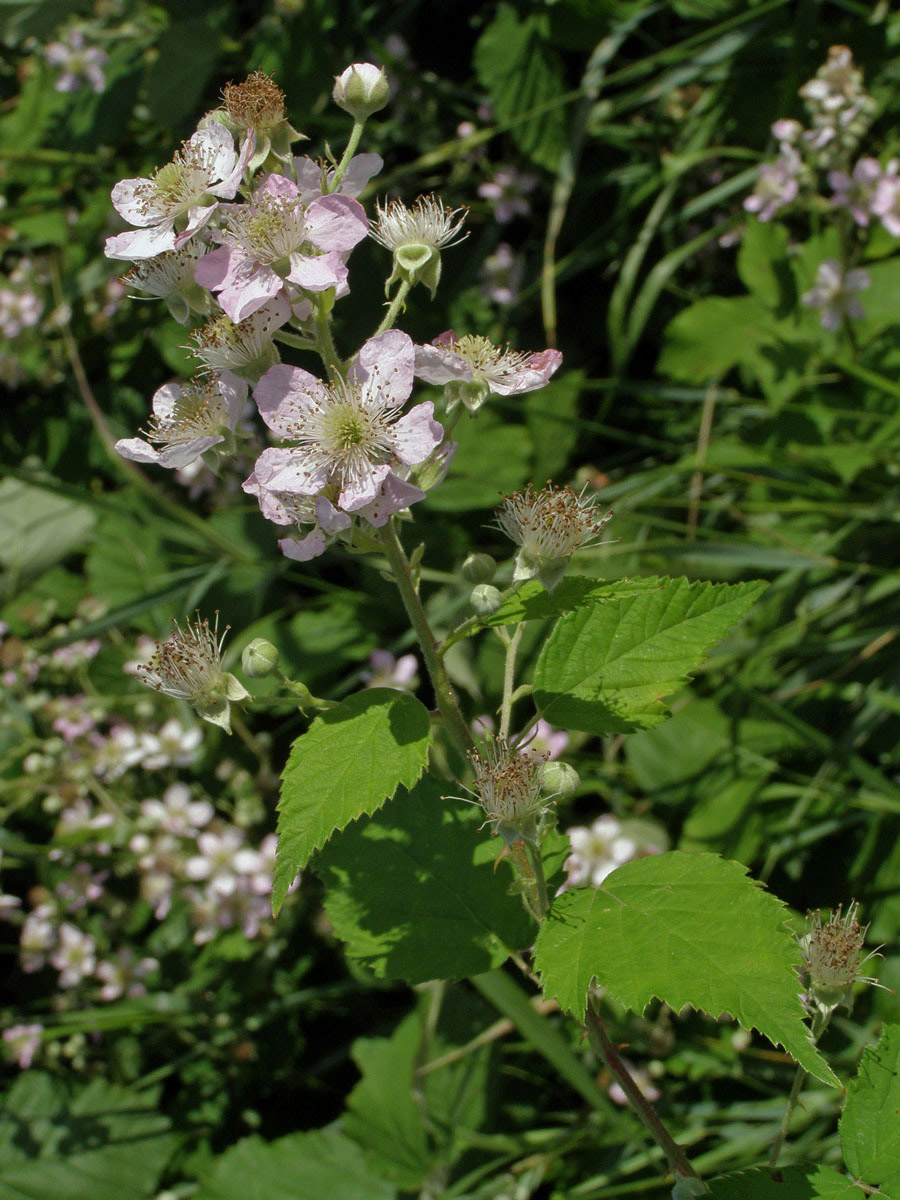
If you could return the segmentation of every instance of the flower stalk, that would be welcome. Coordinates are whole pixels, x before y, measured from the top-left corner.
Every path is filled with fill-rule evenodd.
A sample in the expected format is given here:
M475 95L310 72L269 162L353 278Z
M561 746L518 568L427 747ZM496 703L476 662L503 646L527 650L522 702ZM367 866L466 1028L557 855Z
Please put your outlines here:
M460 711L441 656L438 651L438 643L432 631L414 583L411 566L399 538L392 518L380 529L380 538L406 610L417 636L434 691L436 704L450 736L461 751L466 753L473 745L473 740Z

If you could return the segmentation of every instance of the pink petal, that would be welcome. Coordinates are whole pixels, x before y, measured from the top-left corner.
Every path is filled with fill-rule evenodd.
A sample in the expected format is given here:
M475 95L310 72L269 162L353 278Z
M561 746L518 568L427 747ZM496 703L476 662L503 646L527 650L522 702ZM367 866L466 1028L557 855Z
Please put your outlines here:
M415 350L415 376L425 382L435 385L442 385L456 380L471 381L473 374L471 364L446 346L431 345L416 345Z
M316 527L302 539L288 538L279 540L278 545L284 555L289 558L298 561L308 561L321 555L326 547L325 537L320 528Z
M302 451L295 449L270 448L264 450L256 462L254 473L259 483L270 490L305 495L314 495L324 487L328 478L328 471L326 467L316 465L304 460Z
M161 214L157 211L148 211L145 201L141 197L141 193L153 188L152 180L145 178L133 178L120 181L113 187L111 197L113 205L119 213L129 224L142 227L158 223Z
M368 223L363 206L349 196L337 194L323 197L312 202L307 209L305 216L310 242L319 249L346 252L350 250L368 235Z
M154 226L128 231L107 239L105 246L105 255L110 258L137 261L152 258L168 250L175 249L176 239L173 222L169 220Z
M352 524L350 516L336 508L326 497L320 496L315 500L315 509L318 522L327 535L333 535L348 528Z
M425 498L426 492L400 479L396 475L390 474L383 483L378 494L371 503L358 510L360 516L376 527L381 527L386 523L390 516Z
M354 197L358 195L374 175L380 172L384 164L381 156L375 153L365 153L354 156L351 160L341 181L340 190L343 194Z
M432 402L425 402L416 406L393 425L394 443L394 452L404 464L413 465L423 462L440 442L443 436L443 428L437 421L433 420L434 406Z
M386 465L374 465L366 461L360 464L356 477L346 481L338 500L338 506L346 512L356 512L374 500L384 481L390 473L390 467Z
M118 440L115 445L116 451L125 458L142 463L156 463L159 459L159 453L148 443L142 439L136 438Z
M415 347L408 335L398 330L389 330L365 342L349 372L350 380L362 385L364 393L375 391L382 398L394 404L401 404L408 398L413 386L415 358Z
M339 254L334 251L320 256L307 256L297 253L291 254L291 271L287 278L291 282L309 291L316 292L332 287L336 287L347 279L348 271Z
M261 416L270 429L280 436L289 438L295 433L297 420L309 409L328 402L328 392L320 380L301 368L282 363L267 369L254 389L254 397Z
M200 286L210 290L214 290L224 287L229 274L232 252L231 248L223 245L211 251L198 260L195 266L194 273L195 280Z

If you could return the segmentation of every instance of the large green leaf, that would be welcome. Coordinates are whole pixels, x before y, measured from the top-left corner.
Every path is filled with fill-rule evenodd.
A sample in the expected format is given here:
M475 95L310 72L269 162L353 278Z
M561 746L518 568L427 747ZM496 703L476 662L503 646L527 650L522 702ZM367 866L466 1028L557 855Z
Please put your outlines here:
M384 687L361 692L319 716L308 731L294 741L282 778L278 825L278 846L273 892L273 911L277 914L291 883L315 850L321 848L331 835L362 814L371 814L393 795L399 785L412 788L424 769L432 738L428 711L413 696Z
M418 1190L430 1170L433 1156L425 1126L423 1109L413 1092L415 1073L424 1033L420 1014L414 1011L399 1025L390 1038L362 1038L353 1043L352 1055L363 1077L350 1094L341 1124L345 1132L362 1146L380 1173L405 1190Z
M662 373L685 383L699 384L722 379L735 366L752 360L757 356L760 345L773 343L773 316L755 296L731 297L712 297L701 300L680 312L666 327L663 349L656 368Z
M534 677L535 700L544 717L557 725L599 734L650 728L670 715L661 698L677 690L700 665L706 653L748 609L767 585L759 581L733 585L668 579L651 591L567 614L558 621L541 652Z
M93 528L95 515L91 508L48 490L8 478L0 481L0 596L17 590L52 565L81 548Z
M900 1063L900 1024L886 1025L876 1046L864 1050L856 1078L849 1085L846 1103L840 1124L840 1137L846 1166L853 1176L873 1186L892 1182L900 1185Z
M773 1171L765 1168L756 1168L739 1172L708 1181L710 1200L862 1200L866 1194L844 1175L828 1165L799 1164Z
M5 1097L0 1123L0 1200L121 1200L126 1196L135 1200L155 1194L159 1178L178 1143L178 1137L170 1132L170 1120L158 1110L158 1093L148 1089L139 1092L107 1084L99 1079L69 1088L65 1083L44 1073L31 1070L18 1077Z
M474 65L479 82L489 93L496 120L510 124L510 133L525 154L538 164L552 171L556 169L561 151L566 141L565 109L552 103L564 95L566 86L558 56L548 43L549 21L545 14L535 12L521 19L512 5L504 3L500 6L494 19L481 36L475 48Z
M537 939L536 961L546 991L580 1019L585 1013L588 990L594 978L617 1001L640 1013L655 996L677 1011L687 1004L715 1016L727 1011L746 1029L756 1029L788 1051L812 1076L839 1087L834 1074L816 1051L804 1019L797 978L798 946L785 927L785 906L748 877L744 865L703 853L672 852L635 860L610 874L599 889L576 889L557 897Z
M257 1136L245 1138L216 1158L202 1176L195 1200L322 1200L358 1200L363 1195L369 1200L395 1200L396 1188L374 1173L368 1165L362 1150L352 1139L333 1129L323 1129L289 1135L270 1143Z
M499 626L534 620L554 618L568 612L655 590L662 586L662 581L654 577L608 581L585 576L566 576L551 593L536 579L526 581L504 598L496 612L482 618L482 624L486 626Z
M518 898L509 894L510 878L507 867L493 868L502 843L479 829L483 814L473 806L442 797L441 784L426 778L409 794L399 793L391 804L367 821L357 822L325 848L315 863L327 886L326 910L337 935L347 943L347 951L380 977L399 978L415 983L437 978L460 977L487 972L533 940L534 928Z

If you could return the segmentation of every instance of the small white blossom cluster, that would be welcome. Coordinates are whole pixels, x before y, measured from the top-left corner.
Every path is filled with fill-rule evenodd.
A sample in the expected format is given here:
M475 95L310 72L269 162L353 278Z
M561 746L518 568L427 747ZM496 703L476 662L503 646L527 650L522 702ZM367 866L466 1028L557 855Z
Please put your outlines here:
M37 267L29 260L23 257L5 278L0 278L0 332L6 339L15 339L26 329L34 327L38 324L44 309L44 302L38 290Z
M433 292L440 280L442 251L464 239L464 213L430 194L409 205L394 199L377 204L371 225L358 198L383 164L378 154L347 154L341 162L292 155L292 145L300 136L286 120L283 94L269 77L257 73L223 90L223 107L207 114L173 159L151 176L122 180L113 188L112 203L128 228L106 240L106 254L132 263L122 280L129 289L164 301L174 317L192 330L188 345L199 365L197 378L158 389L144 436L120 439L116 449L126 457L182 472L220 466L238 455L241 445L266 433L272 443L259 451L242 489L256 498L263 516L286 533L278 543L284 555L304 562L317 556L335 539L351 540L360 523L377 528L418 501L443 478L454 451L431 401L409 404L416 379L443 385L446 412L460 400L474 413L489 394L509 395L544 386L561 361L557 351L521 355L476 339L447 334L430 346L416 346L407 334L386 325L345 362L333 347L329 326L335 303L349 293L349 254L368 235L393 255L386 291L397 285L396 310L410 287L421 283ZM383 70L368 64L353 64L335 82L334 100L360 123L386 103L390 94ZM532 181L510 177L496 180L498 218L520 212ZM327 369L327 379L282 361L278 343L319 350ZM256 434L245 423L249 389L265 429Z
M663 852L668 848L668 839L661 828L647 821L632 819L622 820L613 814L607 813L598 817L588 826L573 826L566 831L572 851L565 863L567 878L560 891L583 886L600 887L608 876L619 867L636 858Z
M87 42L82 28L72 28L59 40L49 43L44 49L45 60L58 71L54 81L54 90L73 94L86 86L96 93L102 93L106 87L104 67L109 57L104 50Z

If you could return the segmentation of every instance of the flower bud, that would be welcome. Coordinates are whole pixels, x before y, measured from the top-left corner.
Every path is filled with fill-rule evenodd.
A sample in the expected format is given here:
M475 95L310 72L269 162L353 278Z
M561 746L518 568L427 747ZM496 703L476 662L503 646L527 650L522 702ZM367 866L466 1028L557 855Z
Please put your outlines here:
M461 570L464 579L473 584L488 583L493 577L496 570L496 562L490 555L483 553L470 553L464 561Z
M473 588L470 598L470 603L476 614L483 617L493 615L500 606L502 598L499 590L490 584L482 583Z
M570 764L558 761L544 762L540 770L541 789L544 796L552 796L562 799L571 799L577 792L580 786L580 777L577 771Z
M262 638L254 638L243 650L241 663L244 674L251 678L265 678L277 670L279 662L279 651L272 643Z
M384 70L369 63L358 63L350 66L336 78L332 96L337 105L352 115L356 121L363 121L386 105L389 99L389 88Z

